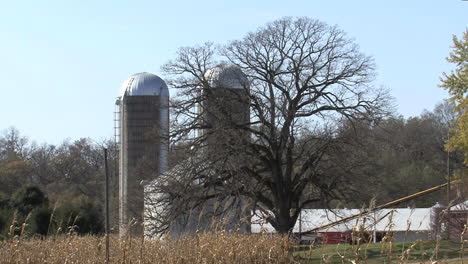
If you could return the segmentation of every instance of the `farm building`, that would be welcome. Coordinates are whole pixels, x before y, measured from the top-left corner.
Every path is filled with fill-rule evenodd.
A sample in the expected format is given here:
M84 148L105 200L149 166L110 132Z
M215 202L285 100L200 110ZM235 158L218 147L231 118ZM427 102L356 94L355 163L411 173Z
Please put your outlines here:
M319 230L315 233L303 235L301 240L313 240L318 238L321 242L331 244L349 242L353 232L364 234L375 242L380 242L385 235L391 234L394 242L405 242L421 240L435 239L442 236L446 230L446 225L442 219L444 220L445 208L438 203L430 208L406 208L384 209L377 211ZM304 209L301 214L293 229L293 233L299 233L331 223L353 215L359 214L362 211L358 209L337 209L333 210L323 209ZM450 229L451 237L458 238L462 232L464 227L467 223L468 207L468 201L451 207L451 220ZM273 227L264 221L259 211L258 214L252 217L252 222L251 229L253 233L270 232L274 232Z
M172 199L171 191L161 192L159 190L167 188L171 189L182 187L177 184L173 185L161 186L157 179L148 183L144 186L145 194L145 210L144 214L145 220L144 229L146 237L157 237L163 233L167 233L174 237L197 232L207 232L214 229L233 230L237 230L245 233L250 231L250 226L247 221L249 214L244 208L242 201L229 197L229 196L222 199L208 199L201 202L189 195L183 199ZM204 183L199 182L200 174L206 174L209 178L214 172L210 169L203 166L204 161L203 156L195 156L181 162L168 171L160 176L160 178L169 178L176 181L181 178L184 183L188 179L196 179L191 183L194 185L201 185ZM203 193L208 195L217 191L214 187ZM229 206L229 210L226 210L226 206Z
M451 207L450 212L450 234L451 238L459 238L461 233L464 231L464 239L468 239L468 199L467 201L460 203L457 204Z

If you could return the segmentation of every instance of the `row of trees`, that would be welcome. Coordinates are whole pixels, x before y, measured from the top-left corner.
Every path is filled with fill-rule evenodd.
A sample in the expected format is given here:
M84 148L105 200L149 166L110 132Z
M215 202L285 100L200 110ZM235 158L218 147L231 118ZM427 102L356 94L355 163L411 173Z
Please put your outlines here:
M8 237L12 237L17 235L24 236L40 235L41 236L53 235L65 233L72 234L98 234L103 232L103 221L100 207L87 197L83 196L78 196L71 199L62 201L58 203L51 204L45 193L38 187L34 185L25 185L20 188L9 198L3 198L0 202L0 240Z
M95 143L88 139L82 139L72 142L66 141L57 146L48 144L37 145L36 143L30 143L28 139L20 134L18 130L14 128L8 128L0 138L0 170L2 177L2 184L0 187L0 193L6 195L11 195L16 189L16 187L26 183L31 184L38 184L55 200L55 195L62 195L67 193L71 196L82 195L102 200L101 190L95 186L100 186L103 180L103 167L104 161L102 149L105 147L110 149L110 156L111 160L115 161L115 148L112 141Z
M0 137L0 233L3 237L10 232L9 228L11 224L20 226L24 223L28 224L27 234L54 234L58 232L68 232L71 226L77 233L97 233L102 232L103 220L102 210L104 173L103 168L104 161L102 147L109 147L112 160L111 165L112 170L115 165L115 149L112 142L103 142L95 143L88 139L81 139L74 142L64 142L58 146L47 144L39 145L32 143L15 128L5 129ZM114 206L112 211L113 221L117 222L117 181L116 177L112 177L113 190L112 194Z
M444 146L448 139L449 130L456 117L453 105L447 101L436 106L432 112L426 111L419 116L406 119L399 117L391 117L381 121L377 124L355 125L350 132L349 128L347 133L354 133L359 138L352 147L350 156L361 161L356 168L364 177L361 185L357 185L360 190L372 189L362 202L373 197L380 203L415 193L447 181L447 159L450 158L450 171L458 171L464 167L463 160L463 155L460 151L448 153ZM434 205L435 201L445 201L444 192L424 196L405 204L409 206L428 207ZM366 194L361 191L360 195Z
M355 198L348 200L340 199L330 200L332 206L360 207L374 197L381 203L445 182L446 178L446 163L447 153L444 148L450 124L456 117L450 103L445 102L436 106L433 111L426 111L419 116L406 119L402 117L390 117L376 122L342 123L337 131L342 144L338 151L329 152L330 165L326 169L336 177L343 179L339 188L343 199L349 194L353 194ZM83 207L87 203L97 207L98 221L102 221L101 208L103 200L103 146L113 150L113 142L93 142L86 138L71 143L65 142L58 146L44 144L39 146L31 143L14 128L9 128L0 135L0 207L2 211L3 229L10 225L14 210L20 210L25 218L33 209L20 209L16 201L21 188L33 184L44 191L44 197L48 197L45 206L36 206L50 214L54 208ZM115 165L115 152L110 150L111 184L111 223L117 226L117 195L118 189ZM444 200L445 196L442 192L416 200L407 205L422 207L433 205L435 201ZM171 146L171 164L177 164L186 157L186 146L180 144ZM463 168L463 155L459 152L452 152L451 157L452 170ZM309 207L323 207L323 203L317 203Z

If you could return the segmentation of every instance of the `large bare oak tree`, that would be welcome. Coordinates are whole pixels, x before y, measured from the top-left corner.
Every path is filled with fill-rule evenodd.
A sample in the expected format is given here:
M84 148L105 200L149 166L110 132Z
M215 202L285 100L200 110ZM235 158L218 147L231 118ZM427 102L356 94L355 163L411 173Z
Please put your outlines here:
M343 143L336 132L341 121L351 122L358 119L376 119L384 115L388 98L386 92L372 86L375 68L372 58L361 53L357 45L339 29L316 20L303 17L280 19L246 35L243 39L234 41L224 46L218 46L208 43L200 46L180 48L175 59L162 67L170 77L169 85L179 91L172 103L172 140L186 146L184 166L175 166L177 173L164 176L153 187L155 191L164 193L156 203L164 214L159 216L172 221L192 207L201 205L208 199L219 199L222 209L228 208L225 201L239 199L247 203L249 209L259 213L280 233L290 232L294 226L301 209L309 207L316 203L343 198L348 188L346 182L352 180L345 177L348 164L344 155L332 155L338 153ZM231 95L231 100L242 101L246 95L250 106L250 118L247 122L225 121L223 125L214 127L204 120L207 116L200 107L207 98L199 89L213 89L213 85L206 72L217 65L228 65L241 69L248 81L243 88L243 96ZM216 133L231 133L229 143L213 153L206 150L210 144L208 138ZM224 98L220 104L227 104Z

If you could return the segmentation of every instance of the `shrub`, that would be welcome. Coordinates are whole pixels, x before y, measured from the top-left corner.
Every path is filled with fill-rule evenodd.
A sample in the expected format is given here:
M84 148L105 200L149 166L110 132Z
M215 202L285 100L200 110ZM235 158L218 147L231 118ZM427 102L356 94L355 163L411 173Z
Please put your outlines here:
M9 208L10 206L10 202L9 198L8 198L2 194L0 192L0 210L3 209Z
M4 195L0 194L0 239L1 241L1 237L4 232L5 227L7 224L8 218L9 212L10 214L9 205L10 203L8 197L7 199Z
M63 202L57 210L56 222L60 228L64 231L73 228L73 231L81 235L88 234L99 234L103 232L104 228L102 211L100 207L87 197L80 197L70 201Z
M11 203L14 208L18 210L18 212L24 216L31 212L34 208L48 205L48 200L45 194L41 191L39 187L32 185L26 185L21 188L15 192L12 196Z
M4 213L1 209L0 211L0 234L2 234L4 229L6 225L6 221Z
M48 206L43 206L41 207L35 208L32 212L31 218L30 221L31 228L30 229L30 233L34 234L38 234L44 236L48 234L50 223L52 211Z

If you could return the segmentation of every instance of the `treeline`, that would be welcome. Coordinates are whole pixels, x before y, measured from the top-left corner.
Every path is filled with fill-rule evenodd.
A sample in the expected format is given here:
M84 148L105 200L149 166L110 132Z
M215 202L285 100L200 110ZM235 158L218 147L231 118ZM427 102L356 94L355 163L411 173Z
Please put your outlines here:
M372 123L361 122L342 125L341 134L348 135L349 141L355 140L349 144L347 156L343 158L344 162L359 164L346 172L356 181L349 186L360 194L352 206L358 206L374 198L377 204L380 204L397 199L446 182L448 173L454 177L458 177L457 172L464 168L463 161L463 153L457 152L447 153L445 146L449 136L449 128L454 124L455 116L453 106L447 102L436 105L433 111L424 111L420 116L407 118L399 117L394 117ZM438 201L446 202L446 188L435 193L427 195L401 205L415 207L430 207ZM454 195L465 195L457 191Z
M36 235L43 236L61 234L65 233L70 234L98 234L103 232L103 224L102 213L98 205L88 198L84 196L79 196L69 200L65 200L59 203L51 204L45 193L40 190L40 188L34 185L24 185L9 198L0 200L0 240L9 237L18 236L31 236Z
M116 228L118 221L118 181L116 148L113 141L95 142L89 139L82 139L72 142L66 141L59 145L41 144L32 143L15 128L8 128L0 136L0 232L4 237L10 230L11 223L16 222L18 231L26 220L30 221L28 232L44 235L58 232L97 233L102 232L103 208L104 159L103 148L108 148L111 182L111 225ZM406 119L402 117L394 117L376 122L346 122L341 124L337 137L343 138L343 146L332 160L330 170L336 174L342 174L344 184L348 184L350 193L354 193L354 199L343 201L342 205L348 207L359 207L374 199L380 204L445 182L447 174L447 153L444 146L447 139L449 126L454 119L453 109L447 102L436 106L433 111L426 111L419 116ZM420 207L432 206L435 202L445 199L445 192L441 191L410 202L406 205ZM463 157L462 153L450 153L451 172L462 168ZM170 158L173 164L177 164L176 160L184 156L179 153L182 148L173 145Z
M111 174L111 223L115 226L117 222L117 198L118 186L115 167L116 157L115 147L113 141L94 142L89 139L82 139L72 142L66 141L57 146L49 144L38 145L20 134L16 128L7 128L0 137L0 238L20 233L46 235L67 232L75 232L79 234L91 233L95 234L103 232L103 206L104 161L103 148L109 148L109 163Z

